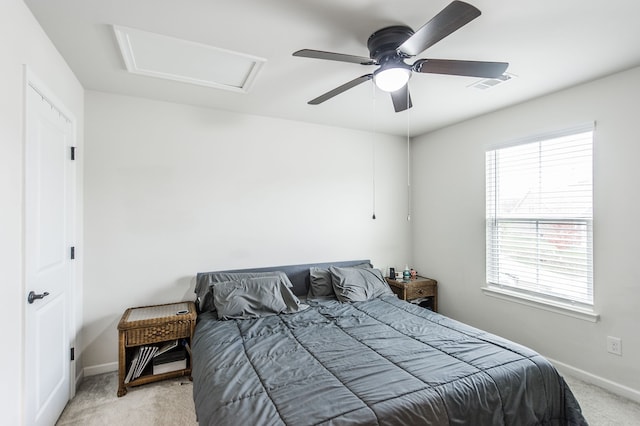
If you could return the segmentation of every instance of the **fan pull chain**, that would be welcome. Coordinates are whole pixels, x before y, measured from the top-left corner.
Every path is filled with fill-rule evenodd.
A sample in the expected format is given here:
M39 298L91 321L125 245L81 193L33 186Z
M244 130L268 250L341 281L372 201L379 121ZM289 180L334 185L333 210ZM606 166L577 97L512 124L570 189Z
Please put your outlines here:
M411 171L410 154L410 117L409 100L410 98L407 90L407 153L407 213L407 221L411 221L411 184L410 175Z
M376 167L375 163L376 163L375 141L372 141L372 163L373 161L372 168L373 175L372 180L372 190L373 188L372 201L373 204L372 209L372 219L375 220L376 218L375 209L376 211Z
M375 138L372 138L372 191L372 220L376 219L376 166L376 157L375 142ZM373 110L373 117L377 116L376 115L376 88L374 84L372 84Z

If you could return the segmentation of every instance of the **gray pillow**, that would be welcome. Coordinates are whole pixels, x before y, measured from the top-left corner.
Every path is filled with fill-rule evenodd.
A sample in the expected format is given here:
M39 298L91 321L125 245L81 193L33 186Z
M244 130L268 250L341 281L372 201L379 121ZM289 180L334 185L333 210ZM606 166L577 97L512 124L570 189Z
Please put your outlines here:
M352 302L363 301L379 297L385 295L394 295L384 278L380 270L372 268L347 268L329 267L332 278L332 284L336 295L339 301L344 302Z
M212 311L216 309L213 300L213 287L219 283L230 281L235 281L247 278L266 277L276 277L281 278L288 287L293 287L287 275L281 271L268 271L266 272L216 272L208 273L199 277L195 290L197 297L197 301L200 312Z
M245 319L256 318L283 313L290 313L297 312L300 308L300 301L291 291L286 282L280 277L256 277L254 278L243 278L239 280L216 283L213 287L213 299L218 318L223 320L234 319Z
M335 296L332 281L331 273L328 268L310 267L310 284L307 298L311 298L327 296ZM348 267L349 268L370 268L373 266L368 263L361 264Z
M311 298L325 296L333 296L334 294L332 284L331 275L328 269L316 267L310 267L310 285L308 293L306 298Z

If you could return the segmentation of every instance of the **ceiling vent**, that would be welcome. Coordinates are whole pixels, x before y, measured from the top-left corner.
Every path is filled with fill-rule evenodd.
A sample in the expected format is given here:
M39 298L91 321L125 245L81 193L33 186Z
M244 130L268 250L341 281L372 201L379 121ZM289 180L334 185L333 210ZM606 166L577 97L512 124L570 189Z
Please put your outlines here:
M203 44L130 28L114 26L115 33L127 70L132 73L161 78L192 84L244 93L249 91L259 71L266 60L262 58L218 48Z
M492 88L498 85L506 82L511 80L511 79L515 78L515 75L509 73L505 73L497 78L492 78L484 79L472 84L467 87L472 87L477 89L484 90Z

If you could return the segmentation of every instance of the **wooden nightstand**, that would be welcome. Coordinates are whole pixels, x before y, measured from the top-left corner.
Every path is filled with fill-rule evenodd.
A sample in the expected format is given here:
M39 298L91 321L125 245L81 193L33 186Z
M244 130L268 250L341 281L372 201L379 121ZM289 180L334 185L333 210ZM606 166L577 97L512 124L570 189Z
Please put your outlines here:
M192 340L197 316L194 302L181 302L177 303L130 308L125 311L118 325L119 335L119 385L117 393L118 397L125 395L128 387L141 385L170 378L191 375L190 347ZM159 374L153 374L153 367L146 368L143 374L125 383L128 372L132 367L134 358L143 352L136 348L157 346L161 347L165 343L177 340L179 345L186 342L186 367Z
M429 297L433 297L433 311L437 313L437 281L432 279L418 276L418 277L410 279L410 281L397 280L386 278L386 280L395 294L403 300L409 301L420 298Z

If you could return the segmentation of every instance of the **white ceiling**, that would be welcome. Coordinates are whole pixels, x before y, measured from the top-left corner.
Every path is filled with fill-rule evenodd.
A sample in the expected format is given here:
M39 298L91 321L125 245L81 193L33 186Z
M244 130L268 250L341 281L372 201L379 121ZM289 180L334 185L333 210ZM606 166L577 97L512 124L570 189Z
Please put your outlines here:
M426 58L503 61L511 63L507 71L518 77L488 90L469 88L478 78L414 73L409 85L414 106L407 112L395 113L389 95L373 88L372 82L367 82L317 106L307 105L308 101L344 83L376 69L371 66L293 57L293 52L304 48L368 56L366 41L372 32L389 25L406 24L416 30L446 6L450 0L151 0L24 0L86 89L109 92L233 111L401 135L416 135L580 83L640 65L640 0L468 0L483 12L481 16L416 57ZM249 93L239 93L127 73L112 26L118 25L201 43L267 59Z

